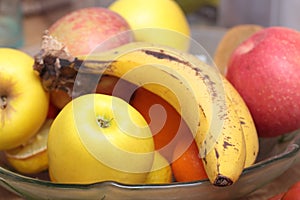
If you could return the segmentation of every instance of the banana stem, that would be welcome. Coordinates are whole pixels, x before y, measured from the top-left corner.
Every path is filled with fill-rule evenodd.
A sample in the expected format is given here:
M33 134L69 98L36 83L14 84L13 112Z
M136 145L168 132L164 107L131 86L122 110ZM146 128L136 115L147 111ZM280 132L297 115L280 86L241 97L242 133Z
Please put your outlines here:
M73 56L69 53L67 48L54 38L46 34L43 37L42 47L39 53L35 57L35 61L33 67L34 70L37 71L41 79L43 87L46 91L61 90L67 92L70 96L74 98L84 94L90 93L96 88L90 88L91 85L94 85L95 81L99 80L100 75L111 65L112 61L103 61L85 60L81 60ZM81 74L80 81L76 83L76 90L74 93L73 89L78 72L82 73Z

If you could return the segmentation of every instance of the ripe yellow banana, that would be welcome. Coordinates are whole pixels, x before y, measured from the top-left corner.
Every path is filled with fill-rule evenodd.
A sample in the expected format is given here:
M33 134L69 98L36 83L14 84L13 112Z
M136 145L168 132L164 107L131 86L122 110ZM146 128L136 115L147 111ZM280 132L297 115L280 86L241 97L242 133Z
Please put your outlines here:
M241 151L246 151L246 156L245 161L244 168L251 166L255 161L257 157L259 148L259 144L257 132L251 115L245 103L239 94L236 90L228 81L225 77L223 78L226 96L226 101L228 104L228 117L232 119L232 121L227 121L224 127L224 131L221 133L231 137L222 137L217 141L227 145L227 149L231 144L240 145L234 148L224 151L224 148L217 149L217 145L216 144L215 151L216 154L223 153L227 153L228 155L223 157L229 158L230 151L240 150ZM237 165L230 160L226 160L222 161L222 166L218 169L215 167L219 166L218 159L212 159L216 156L211 151L207 156L203 158L203 162L207 173L211 176L216 176L217 171L232 170L231 165ZM244 144L234 142L230 142L230 140L242 139L239 137L243 137L245 142ZM200 135L194 139L199 140L197 143L201 143L200 139L204 137ZM207 157L212 156L209 163L207 161ZM232 129L236 129L238 130L232 133ZM220 141L225 138L228 141ZM202 126L201 129L208 129ZM227 174L229 172L223 172L223 174ZM200 134L205 131L199 131ZM242 167L241 165L238 166ZM222 181L222 179L219 180Z
M239 118L236 112L231 108L233 105L230 98L225 94L223 82L223 78L217 70L201 61L193 55L165 47L146 43L130 43L107 52L81 57L83 58L54 59L53 65L59 66L55 71L55 73L66 66L80 71L84 78L84 74L99 74L101 73L116 76L135 84L139 87L141 86L156 94L164 99L172 105L181 115L188 125L191 131L195 135L201 157L203 158L210 181L217 186L225 186L230 185L238 179L243 170L246 158L246 150L243 131L241 127ZM46 73L42 66L45 62L40 58L45 56L45 51L42 51L43 55L39 55L35 67L42 77L52 73ZM77 86L82 89L82 80L78 76L73 89L76 93ZM45 82L46 88L49 83L48 78ZM60 77L56 73L55 77ZM62 88L64 86L54 86Z
M178 111L187 123L194 134L197 143L204 161L207 174L213 184L218 185L230 185L237 180L244 167L246 156L246 151L243 131L241 127L239 118L232 107L231 101L224 92L222 83L223 79L219 74L214 74L213 69L188 54L160 47L156 45L152 46L141 46L141 44L131 44L115 50L101 55L87 57L87 60L104 60L108 58L117 61L112 63L106 73L122 78L140 86L142 86L166 100ZM211 127L218 126L219 123L220 127L213 129ZM209 83L203 81L209 78ZM217 97L217 95L224 95L224 97ZM218 109L219 114L214 113ZM216 96L217 100L212 99ZM211 107L216 103L215 107Z
M233 107L239 117L241 125L244 135L245 139L246 151L246 155L245 168L251 166L256 160L258 154L259 148L259 142L257 133L255 125L253 119L249 110L244 101L235 88L224 78L224 84L226 93L232 101Z
M224 116L224 123L222 128L221 135L217 139L213 149L205 154L205 155L202 159L203 165L210 180L214 180L213 184L220 186L226 186L231 184L238 180L239 176L237 172L241 172L244 168L246 157L246 146L245 142L244 135L237 113L235 111L234 106L230 98L226 94L226 98L225 100L227 105L226 112ZM205 143L206 137L206 127L200 127L201 130L198 133L195 138L197 145ZM230 178L226 174L233 174Z

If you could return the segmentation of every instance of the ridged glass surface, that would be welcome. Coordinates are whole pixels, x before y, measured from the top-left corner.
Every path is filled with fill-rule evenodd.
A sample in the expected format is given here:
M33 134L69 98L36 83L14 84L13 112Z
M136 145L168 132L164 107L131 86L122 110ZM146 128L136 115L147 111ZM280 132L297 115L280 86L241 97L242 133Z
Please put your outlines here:
M228 187L218 187L212 186L208 180L182 183L174 183L162 185L126 185L114 182L103 182L92 184L81 185L69 184L56 184L46 180L47 174L38 174L35 178L23 176L9 170L6 167L5 161L2 155L0 171L0 185L13 192L25 198L32 199L78 199L82 200L103 199L107 200L110 199L134 200L147 199L155 200L176 199L180 200L185 199L203 199L210 200L232 199L242 197L265 185L286 171L293 163L299 150L300 140L300 131L297 131L284 138L261 139L260 144L261 148L257 163L250 167L245 169L238 182Z

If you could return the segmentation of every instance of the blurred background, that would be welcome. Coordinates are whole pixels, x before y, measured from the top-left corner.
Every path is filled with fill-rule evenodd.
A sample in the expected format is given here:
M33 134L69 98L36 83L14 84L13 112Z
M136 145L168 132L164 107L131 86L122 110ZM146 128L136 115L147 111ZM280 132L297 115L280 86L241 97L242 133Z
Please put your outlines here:
M277 25L290 27L300 30L300 25L299 20L300 16L299 12L300 4L299 0L245 0L176 0L185 12L192 28L192 36L200 40L209 52L212 52L227 28L240 24L256 24L264 26L273 26ZM12 11L13 17L20 16L16 19L16 26L13 30L15 33L14 38L19 37L19 41L13 44L10 42L15 47L28 49L40 44L42 32L56 20L68 12L80 8L92 6L101 6L106 7L111 4L113 0L27 0L0 0L0 38L4 38L5 34L12 35L6 32L8 26L3 23L1 19L5 15L4 10L7 10L4 5L8 2L16 2L20 5L20 9ZM18 8L15 4L13 8Z
M194 23L198 23L228 27L239 24L250 23L258 24L263 26L278 25L288 26L294 28L299 29L300 27L298 11L300 7L300 0L250 0L252 1L246 0L174 0L177 1L188 16L190 21ZM36 14L51 14L55 8L55 10L59 9L67 11L79 8L91 6L100 6L107 7L115 0L53 0L49 1L43 0L21 0L23 5L22 5L25 16Z
M284 26L300 30L300 0L205 0L176 0L184 11L191 26L192 38L199 42L208 52L212 57L219 42L225 33L230 27L241 24L255 24L263 26ZM0 0L0 47L9 46L16 48L20 48L33 56L39 49L42 36L45 30L58 19L69 12L81 8L93 6L99 6L106 7L111 4L114 0ZM6 191L0 190L1 194Z

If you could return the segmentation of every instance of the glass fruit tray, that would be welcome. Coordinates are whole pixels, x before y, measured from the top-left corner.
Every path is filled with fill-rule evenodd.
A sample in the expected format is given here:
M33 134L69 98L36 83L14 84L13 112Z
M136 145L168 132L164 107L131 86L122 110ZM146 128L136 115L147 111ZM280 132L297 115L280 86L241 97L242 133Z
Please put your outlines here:
M128 185L110 181L102 182L91 184L61 184L53 183L49 181L47 172L30 177L21 175L9 169L2 154L0 161L0 185L12 192L26 199L39 199L84 200L91 200L95 199L99 200L106 199L139 200L143 199L160 200L170 199L177 200L187 199L191 200L195 199L216 200L235 199L243 197L260 188L270 182L283 173L295 162L299 150L300 140L296 136L300 136L300 130L290 133L288 140L282 140L282 138L260 139L260 152L256 163L252 166L244 170L239 180L233 185L226 187L215 187L207 180L203 180L181 183L175 182L168 184L153 185L148 184L134 185ZM207 63L210 64L213 62L208 53L213 54L216 44L211 44L211 42L217 42L224 32L216 35L214 30L207 32L207 38L202 35L203 31L197 31L197 34L193 33L195 41L191 44L194 48L192 54L204 56ZM32 55L35 55L39 47L34 47L24 50ZM206 50L200 45L196 42L203 44Z
M179 183L175 182L170 184L156 185L127 185L110 181L91 184L59 184L50 182L46 172L37 175L33 177L24 176L14 172L8 168L3 155L1 155L0 164L0 185L12 192L26 199L78 199L82 200L103 199L131 199L129 200L140 199L162 200L169 199L204 199L208 200L213 199L234 199L243 197L270 182L288 169L295 161L299 150L300 140L300 130L289 134L289 138L284 138L260 139L260 151L257 162L252 166L244 170L238 182L228 187L216 187L210 184L209 180L203 180L192 182Z

